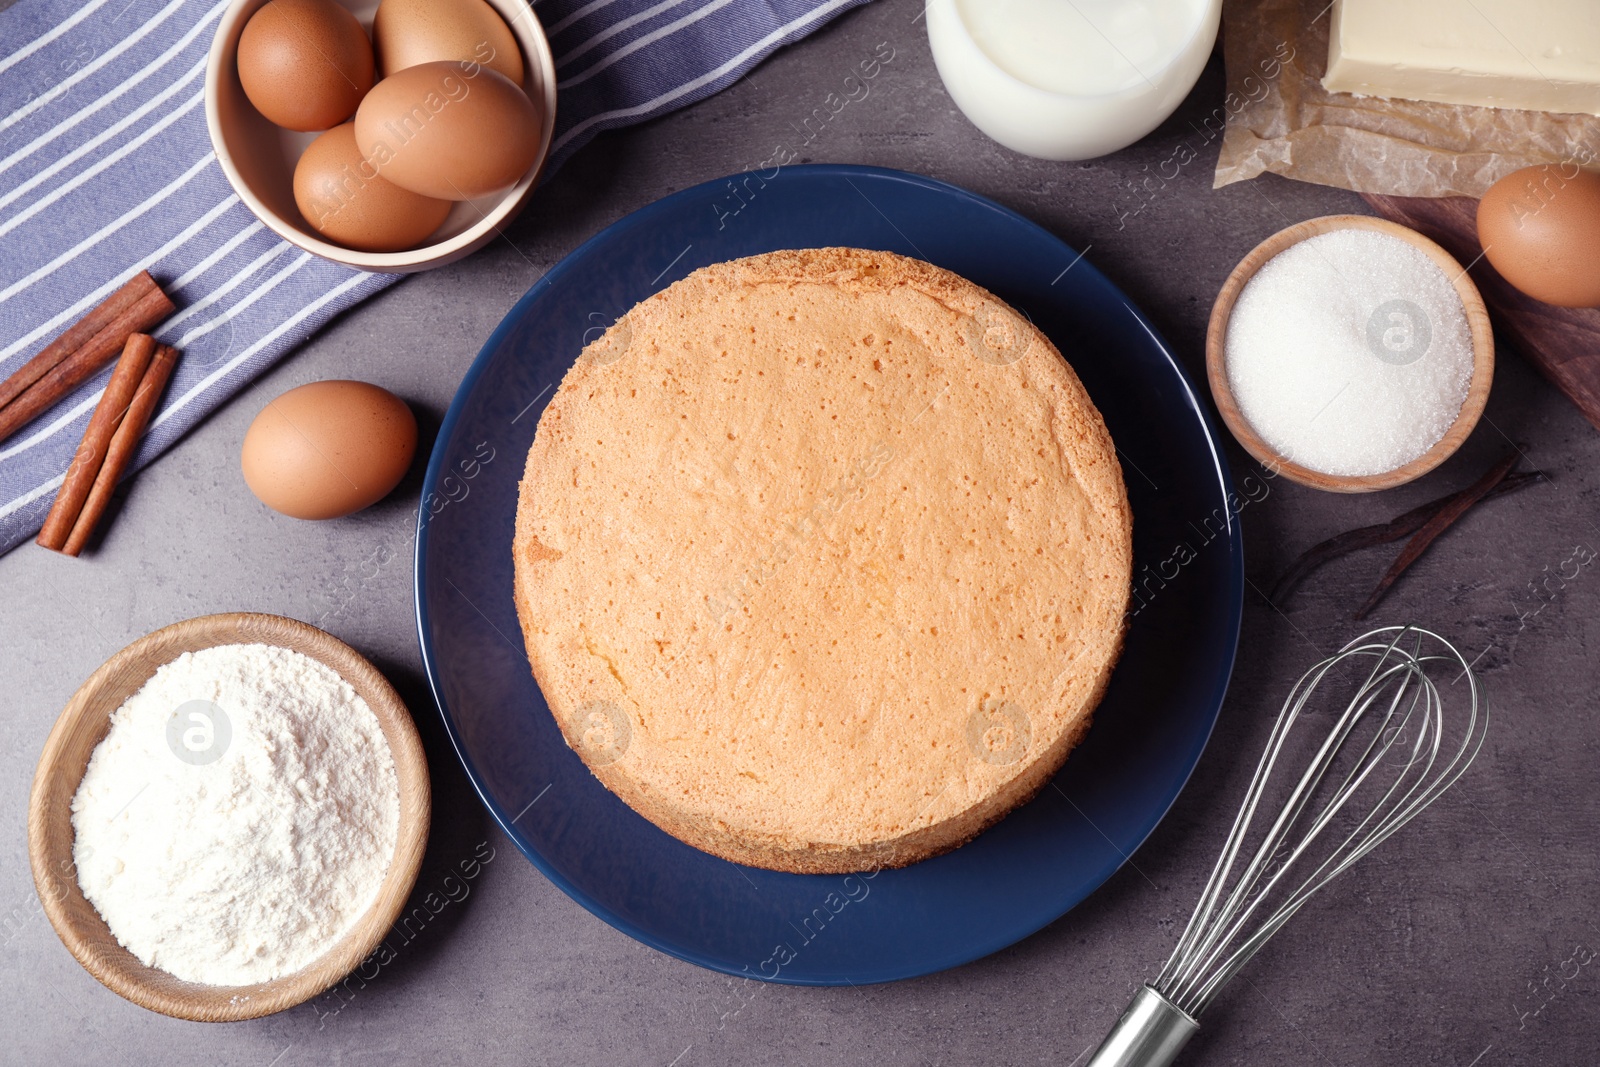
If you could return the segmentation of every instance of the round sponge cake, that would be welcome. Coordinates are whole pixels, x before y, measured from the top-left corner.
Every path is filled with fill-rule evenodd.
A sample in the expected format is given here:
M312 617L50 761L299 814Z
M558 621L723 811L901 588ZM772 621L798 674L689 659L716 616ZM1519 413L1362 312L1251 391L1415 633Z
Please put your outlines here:
M891 253L833 248L772 253L706 267L639 304L584 350L541 416L520 489L514 549L516 601L533 672L566 739L606 787L659 827L698 848L740 863L796 872L845 872L906 864L960 845L1040 790L1085 732L1119 653L1131 579L1131 517L1112 440L1077 377L1043 333L990 293L950 272Z

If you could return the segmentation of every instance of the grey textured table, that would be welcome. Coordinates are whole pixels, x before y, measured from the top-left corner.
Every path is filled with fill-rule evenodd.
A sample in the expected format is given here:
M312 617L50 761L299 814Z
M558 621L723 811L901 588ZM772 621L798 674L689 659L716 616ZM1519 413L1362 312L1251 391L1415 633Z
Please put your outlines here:
M306 524L267 512L242 484L236 456L244 429L267 400L293 385L336 376L370 379L413 403L429 440L476 349L517 298L570 249L613 220L676 189L763 161L881 41L895 51L868 95L828 121L804 151L809 160L876 164L929 174L1000 200L1074 243L1140 303L1201 381L1203 335L1211 301L1230 267L1260 239L1294 220L1363 209L1355 195L1271 178L1212 191L1215 148L1198 130L1223 95L1216 61L1176 117L1135 147L1094 163L1047 163L1019 157L984 139L955 109L933 69L916 0L885 0L841 19L719 96L647 127L602 137L549 182L508 236L465 262L411 279L342 318L211 418L127 488L102 545L78 561L25 545L0 560L0 753L0 1062L272 1065L457 1062L507 1064L1075 1064L1105 1032L1138 982L1158 971L1193 906L1275 712L1295 676L1361 628L1348 619L1390 558L1363 552L1325 569L1280 613L1259 594L1300 549L1336 531L1380 520L1467 483L1516 441L1554 481L1482 506L1440 541L1375 615L1375 622L1425 621L1477 656L1496 716L1482 758L1452 793L1304 910L1219 1001L1183 1064L1590 1064L1600 1043L1600 806L1595 790L1600 742L1600 567L1566 562L1600 548L1600 434L1513 354L1504 350L1485 420L1458 456L1419 483L1372 497L1336 497L1274 481L1269 498L1244 510L1249 588L1233 686L1208 751L1173 812L1127 865L1084 904L1036 936L971 966L891 986L827 989L751 986L664 956L607 927L553 887L492 827L449 748L423 681L412 618L408 556L386 561L385 546L406 544L421 473L383 504L345 521ZM115 650L157 626L216 610L260 610L314 620L338 607L347 581L360 595L326 625L385 669L411 704L430 752L436 797L433 836L419 894L477 849L494 854L463 900L451 903L361 992L249 1023L206 1026L148 1014L101 988L62 948L37 906L26 860L25 809L34 762L55 716L77 684ZM1199 157L1173 177L1158 168L1185 142ZM1251 464L1229 441L1237 476Z

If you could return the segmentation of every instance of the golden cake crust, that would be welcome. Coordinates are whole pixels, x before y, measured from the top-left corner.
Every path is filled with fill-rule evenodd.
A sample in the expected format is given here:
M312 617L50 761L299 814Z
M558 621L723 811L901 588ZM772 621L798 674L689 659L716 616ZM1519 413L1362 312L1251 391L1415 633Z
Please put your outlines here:
M797 872L842 872L903 865L958 846L1038 792L1083 736L1120 652L1132 567L1130 512L1114 448L1098 412L1058 350L1024 318L985 290L941 268L889 253L836 248L772 253L706 267L640 303L583 351L541 416L520 489L513 550L517 607L533 672L566 739L607 787L656 825L698 848L744 864Z

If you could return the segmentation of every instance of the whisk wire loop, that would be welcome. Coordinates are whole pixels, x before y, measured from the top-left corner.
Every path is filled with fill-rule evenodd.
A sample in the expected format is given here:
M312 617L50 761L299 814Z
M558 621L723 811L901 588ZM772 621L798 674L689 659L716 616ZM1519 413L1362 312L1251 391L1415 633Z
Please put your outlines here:
M1296 682L1278 715L1226 841L1187 926L1157 979L1142 987L1085 1067L1168 1067L1199 1026L1198 1018L1233 976L1318 892L1421 812L1460 778L1482 748L1489 720L1472 667L1448 641L1429 630L1410 626L1381 628L1357 638L1307 672ZM1297 726L1311 717L1313 699L1332 674L1365 657L1373 661L1365 679L1344 706L1259 841L1250 847L1251 829L1268 795L1284 790L1273 778ZM1465 680L1466 714L1459 743L1446 742L1459 724L1455 712L1447 717L1444 696L1428 672L1441 667L1460 668L1451 686ZM1290 872L1317 861L1303 880Z
M1397 727L1390 725L1406 690L1396 690L1383 720L1361 756L1302 839L1278 865L1265 884L1257 888L1258 870L1272 862L1281 850L1278 844L1298 821L1315 790L1329 770L1339 749L1359 720L1380 697L1389 672L1369 681L1370 695L1352 704L1327 740L1289 802L1266 837L1251 866L1241 878L1232 899L1248 902L1226 928L1216 927L1215 950L1190 968L1191 973L1205 972L1215 964L1217 955L1247 926L1250 918L1331 822L1346 802L1375 770L1404 731L1420 697L1415 695ZM1405 780L1404 774L1393 783L1373 809L1289 897L1276 920L1262 929L1274 932L1298 908L1300 901L1338 873L1338 869L1320 878L1345 847L1358 839L1368 823L1376 819ZM1241 965L1268 936L1258 932L1228 959ZM1230 977L1238 967L1225 965L1221 973ZM1419 743L1431 732L1419 731ZM1351 855L1339 870L1358 857ZM1414 753L1407 770L1417 762ZM1215 979L1207 985L1221 986Z
M1194 913L1153 987L1189 1016L1199 1016L1220 990L1313 895L1426 808L1463 773L1481 748L1487 724L1476 678L1461 654L1440 635L1414 626L1384 628L1359 637L1311 669L1296 682L1279 713L1231 831ZM1364 657L1373 660L1366 677L1337 718L1253 852L1247 853L1248 838L1296 727L1310 715L1308 707L1330 674ZM1447 747L1443 698L1428 669L1440 665L1459 667L1467 683L1465 728L1453 751ZM1305 863L1355 796L1375 793L1377 799L1298 884L1289 889L1296 866ZM1274 898L1278 901L1251 933L1250 925ZM1386 784L1382 771L1393 773L1397 759L1404 762ZM1425 645L1440 645L1444 652L1424 654ZM1341 774L1331 774L1343 760L1350 764Z

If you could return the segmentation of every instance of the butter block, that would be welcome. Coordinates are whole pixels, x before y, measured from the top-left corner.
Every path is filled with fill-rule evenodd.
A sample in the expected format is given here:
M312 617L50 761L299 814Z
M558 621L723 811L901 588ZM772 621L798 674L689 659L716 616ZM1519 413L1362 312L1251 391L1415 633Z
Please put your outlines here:
M1328 90L1362 95L1505 108L1600 115L1600 0L1336 0L1332 18L1327 72L1321 84Z

